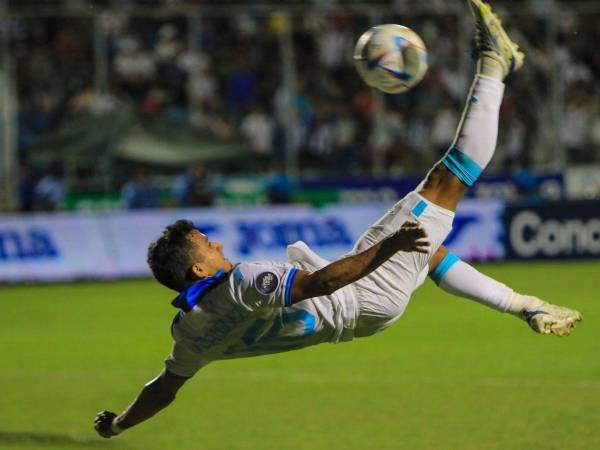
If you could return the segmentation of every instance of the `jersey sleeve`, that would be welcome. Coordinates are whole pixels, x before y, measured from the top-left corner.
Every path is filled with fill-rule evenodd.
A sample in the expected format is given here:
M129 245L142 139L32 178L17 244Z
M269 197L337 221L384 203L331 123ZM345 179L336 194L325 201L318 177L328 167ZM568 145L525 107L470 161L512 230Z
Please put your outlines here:
M165 366L168 371L178 376L186 378L190 378L201 368L207 364L198 353L182 342L174 341L171 353L165 360Z
M234 268L232 276L233 289L236 300L249 310L255 310L267 307L282 307L291 305L291 293L292 287L297 271L295 267L290 264L256 263L241 263Z

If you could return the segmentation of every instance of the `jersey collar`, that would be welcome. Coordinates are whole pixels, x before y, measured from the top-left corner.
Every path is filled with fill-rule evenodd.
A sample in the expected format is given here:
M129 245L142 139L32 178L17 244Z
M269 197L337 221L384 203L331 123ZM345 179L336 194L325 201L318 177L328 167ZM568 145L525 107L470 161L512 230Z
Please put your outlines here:
M221 281L223 281L228 274L224 269L220 269L215 275L201 279L176 297L171 303L175 307L187 312L194 308L193 307L197 305L203 296Z

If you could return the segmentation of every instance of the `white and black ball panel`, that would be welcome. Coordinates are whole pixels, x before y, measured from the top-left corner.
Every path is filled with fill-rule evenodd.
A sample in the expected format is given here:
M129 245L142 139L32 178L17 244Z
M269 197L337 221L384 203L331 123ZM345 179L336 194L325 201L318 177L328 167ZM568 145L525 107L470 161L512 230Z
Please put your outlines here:
M427 70L427 51L423 42L417 33L406 27L394 24L386 24L373 27L361 35L355 47L354 56L354 62L360 76L368 85L388 93L400 93L409 90L421 81Z

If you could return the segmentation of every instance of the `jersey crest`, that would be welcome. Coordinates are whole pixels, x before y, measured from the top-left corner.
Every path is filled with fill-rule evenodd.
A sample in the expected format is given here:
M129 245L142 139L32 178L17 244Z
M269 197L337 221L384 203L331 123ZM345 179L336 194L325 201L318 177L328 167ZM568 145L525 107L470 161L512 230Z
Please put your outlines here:
M261 293L266 295L270 294L274 292L278 286L279 280L276 274L272 272L261 272L256 278L256 289Z

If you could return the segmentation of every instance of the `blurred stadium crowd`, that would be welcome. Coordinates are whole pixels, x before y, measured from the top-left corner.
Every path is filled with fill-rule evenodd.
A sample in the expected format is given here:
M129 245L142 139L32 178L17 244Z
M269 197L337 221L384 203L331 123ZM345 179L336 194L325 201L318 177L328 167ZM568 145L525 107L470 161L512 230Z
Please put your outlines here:
M365 174L378 176L423 171L436 161L453 138L472 73L469 40L471 30L460 15L447 10L447 1L428 1L428 12L420 13L416 1L396 1L370 14L349 7L316 5L303 11L293 8L289 23L282 14L236 10L236 14L209 13L194 24L180 14L164 17L141 14L140 7L201 3L164 1L138 2L119 2L119 9L103 9L101 22L107 53L106 77L99 80L97 31L88 18L57 15L14 19L11 47L15 62L19 109L18 132L20 210L59 209L69 188L61 164L33 165L30 150L42 138L77 117L110 114L133 107L137 113L187 125L224 140L242 139L258 173L279 173L286 160L285 147L299 153L299 173L312 175ZM500 145L494 164L495 170L556 169L558 164L600 163L600 54L598 50L600 9L588 15L563 2L556 23L552 24L544 1L528 1L516 11L511 6L510 29L516 29L529 59L523 75L512 78L502 109ZM420 87L404 96L382 96L366 87L355 73L351 59L355 39L372 24L384 21L407 24L420 33L430 49L430 71ZM220 171L244 174L244 166L224 167L199 164L190 169L169 170L174 203L184 206L213 204L210 178ZM165 172L159 166L132 167L125 176L115 180L112 189L121 190L123 203L133 208L158 206L161 202L155 176ZM286 67L281 58L281 34L291 24L294 61L292 92L283 85ZM52 1L43 4L71 9L115 6L115 2ZM287 201L288 182L281 176L275 178L272 201ZM554 161L556 144L563 148L566 160Z

